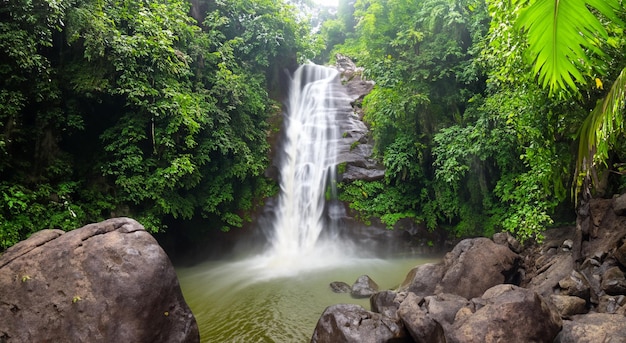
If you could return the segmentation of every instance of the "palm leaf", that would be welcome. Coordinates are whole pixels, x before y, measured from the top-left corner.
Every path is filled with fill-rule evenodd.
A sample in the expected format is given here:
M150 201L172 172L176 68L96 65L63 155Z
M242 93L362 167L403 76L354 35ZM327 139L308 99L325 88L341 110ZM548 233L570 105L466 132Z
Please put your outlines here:
M624 120L623 111L626 98L626 68L624 68L619 75L606 96L597 102L595 108L592 110L583 123L579 132L579 141L578 154L576 164L576 180L575 184L578 191L582 186L582 182L585 178L589 178L595 174L595 165L602 164L606 165L609 151L616 142L620 134L624 132Z
M590 67L589 51L602 56L602 52L597 45L598 37L604 41L609 38L607 32L597 17L590 11L589 6L594 8L611 20L620 23L615 11L620 8L618 0L536 0L523 10L518 18L517 25L526 30L528 42L528 48L526 56L533 67L533 72L537 74L541 85L549 88L552 94L559 90L578 90L576 83L585 83L585 70Z

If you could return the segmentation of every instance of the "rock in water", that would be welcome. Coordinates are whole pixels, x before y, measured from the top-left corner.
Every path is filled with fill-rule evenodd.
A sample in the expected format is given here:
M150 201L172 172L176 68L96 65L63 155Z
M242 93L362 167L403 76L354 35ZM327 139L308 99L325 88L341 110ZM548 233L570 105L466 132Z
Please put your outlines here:
M0 342L199 342L198 328L194 317L183 298L175 272L169 259L153 237L135 220L127 218L116 218L93 224L65 233L59 230L43 230L10 248L0 257Z
M365 298L369 297L377 292L379 288L377 284L367 275L360 275L352 286L351 295L356 298Z
M344 282L338 281L334 281L329 284L329 285L331 289L334 293L350 293L351 291L351 286Z

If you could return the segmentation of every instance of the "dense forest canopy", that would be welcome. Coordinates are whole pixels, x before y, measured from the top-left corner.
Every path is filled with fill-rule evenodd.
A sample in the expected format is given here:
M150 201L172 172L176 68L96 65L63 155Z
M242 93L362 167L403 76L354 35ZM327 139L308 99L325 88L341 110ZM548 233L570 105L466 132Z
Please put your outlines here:
M313 1L251 0L54 0L6 0L0 10L0 251L40 229L53 228L67 230L112 216L133 216L153 232L165 230L164 219L206 218L216 230L242 226L258 201L276 191L274 183L262 175L268 164L270 118L280 114L279 80L285 69L310 59L320 63L330 63L338 52L355 60L377 85L362 103L375 145L375 154L387 168L384 181L341 184L341 197L365 218L377 215L391 228L400 218L410 218L432 229L444 228L456 235L479 235L507 229L523 239L536 238L545 227L571 220L579 193L606 196L623 191L624 142L622 138L625 58L625 13L620 0L583 0L560 2L523 0L340 0L337 8L318 8Z

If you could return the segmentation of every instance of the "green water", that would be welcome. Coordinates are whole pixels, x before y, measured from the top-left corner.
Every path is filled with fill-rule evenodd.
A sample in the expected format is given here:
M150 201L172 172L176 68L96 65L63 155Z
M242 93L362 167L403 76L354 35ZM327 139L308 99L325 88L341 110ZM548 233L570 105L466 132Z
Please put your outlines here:
M265 274L265 270L249 266L260 266L250 261L228 262L209 262L189 268L179 268L177 271L184 296L195 316L200 330L201 342L216 342L220 343L235 342L278 342L309 342L318 319L327 306L340 303L355 303L369 309L369 299L354 299L348 294L336 294L331 291L329 284L334 281L343 281L351 285L360 275L367 274L379 285L381 290L396 288L404 279L408 271L415 266L436 260L417 257L405 258L392 259L358 259L344 260L332 267L317 268L301 272L297 271L284 275ZM262 268L271 268L266 265L261 264Z

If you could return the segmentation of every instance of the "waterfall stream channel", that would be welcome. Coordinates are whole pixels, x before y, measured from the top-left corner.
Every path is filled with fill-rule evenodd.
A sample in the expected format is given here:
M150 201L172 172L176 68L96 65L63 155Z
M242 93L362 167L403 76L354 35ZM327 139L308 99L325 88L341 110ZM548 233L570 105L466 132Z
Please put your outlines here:
M326 307L338 303L355 303L369 309L369 300L352 298L349 294L338 294L331 291L329 284L334 281L343 281L351 285L360 275L366 274L376 281L382 290L396 288L411 268L433 260L399 252L391 257L380 257L358 242L344 239L342 221L345 210L337 201L328 201L336 198L337 144L342 138L339 122L351 108L336 69L309 64L299 67L293 74L284 108L284 122L277 162L280 188L277 199L266 210L266 220L259 221L258 228L265 240L263 249L227 260L210 261L190 267L176 268L183 293L197 320L202 342L309 342L318 319Z

